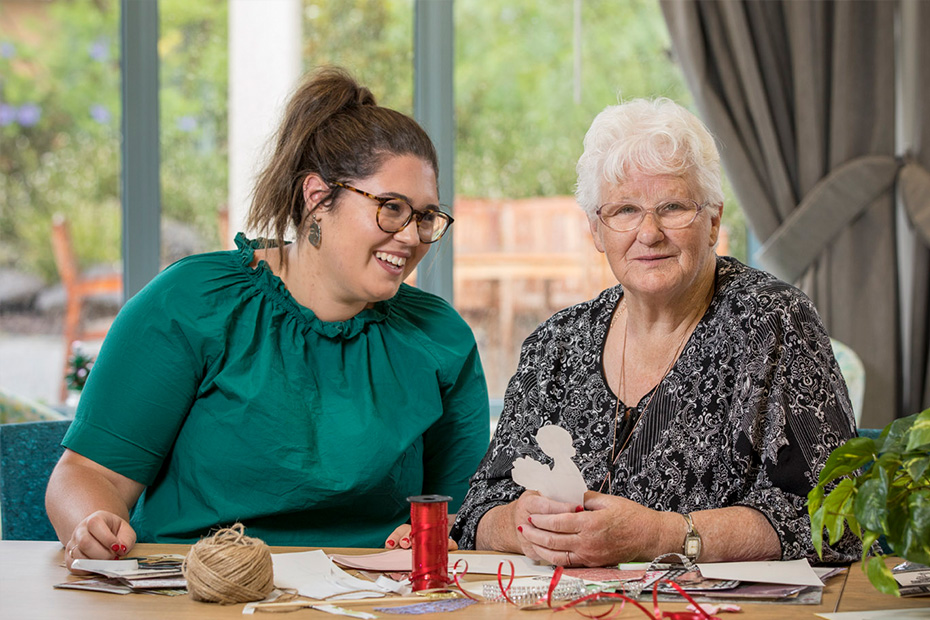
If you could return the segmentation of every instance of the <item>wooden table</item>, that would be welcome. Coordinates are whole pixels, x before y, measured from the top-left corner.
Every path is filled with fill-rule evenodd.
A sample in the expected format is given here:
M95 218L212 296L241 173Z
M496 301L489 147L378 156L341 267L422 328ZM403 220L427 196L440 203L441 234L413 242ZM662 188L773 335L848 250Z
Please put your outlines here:
M224 606L195 602L188 596L172 597L140 594L120 595L86 591L52 589L54 584L75 579L63 566L63 552L61 544L53 542L0 541L0 617L11 619L123 620L129 618L143 620L241 618L243 604ZM831 579L824 590L822 604L816 605L743 604L744 613L739 615L721 614L724 619L769 620L789 618L814 618L817 612L918 607L930 607L928 599L900 599L879 593L873 589L858 566L853 566L847 574ZM477 604L448 616L429 614L431 618L443 617L447 620L517 620L521 618L528 620L575 620L582 617L572 612L521 611L505 604ZM139 544L132 550L135 555L159 553L186 553L190 546ZM334 616L310 609L303 609L289 614L263 617L314 617L318 620L332 620ZM619 618L646 618L642 612L628 605ZM679 611L685 609L683 604L661 603L662 610ZM272 549L274 553L301 551L307 548L280 547ZM339 553L364 553L373 551L338 549Z

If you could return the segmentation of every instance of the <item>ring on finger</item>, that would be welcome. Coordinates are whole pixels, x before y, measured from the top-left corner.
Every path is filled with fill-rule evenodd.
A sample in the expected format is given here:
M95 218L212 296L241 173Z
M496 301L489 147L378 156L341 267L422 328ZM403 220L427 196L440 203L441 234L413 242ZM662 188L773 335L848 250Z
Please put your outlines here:
M76 545L75 545L67 549L68 556L73 559L75 559L73 553L74 549L78 546Z
M570 551L566 551L566 566L570 566L571 564L571 553Z

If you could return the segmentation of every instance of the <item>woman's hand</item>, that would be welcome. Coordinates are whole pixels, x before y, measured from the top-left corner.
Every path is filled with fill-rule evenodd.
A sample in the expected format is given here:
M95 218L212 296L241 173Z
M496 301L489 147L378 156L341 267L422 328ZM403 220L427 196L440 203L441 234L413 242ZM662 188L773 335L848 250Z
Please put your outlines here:
M583 507L555 501L545 497L534 491L526 491L516 500L508 504L493 508L484 515L479 522L476 535L476 548L515 553L521 553L533 559L542 559L535 551L535 545L524 536L527 527L532 527L530 523L531 515L548 515L571 514L582 511Z
M409 549L412 545L411 532L411 524L403 524L395 529L385 542L385 548L392 549L400 548L403 549ZM448 551L454 551L458 550L458 545L453 539L448 538ZM450 523L453 521L450 519Z
M82 558L99 559L111 559L124 556L136 543L136 534L128 523L130 510L136 503L145 487L140 483L119 474L67 448L50 476L46 492L46 510L60 540L64 546L67 565L70 570L74 559Z
M685 520L679 514L655 511L627 499L588 491L585 495L585 512L564 511L557 513L537 511L537 503L525 505L517 515L522 552L530 558L564 566L605 566L625 561L649 561L663 553L679 549L687 530ZM518 504L525 496L513 504Z
M114 560L126 555L136 542L136 533L126 520L115 514L101 510L89 515L75 527L70 538L65 545L65 558L69 571L75 559L101 559ZM85 571L71 570L77 574L85 574Z

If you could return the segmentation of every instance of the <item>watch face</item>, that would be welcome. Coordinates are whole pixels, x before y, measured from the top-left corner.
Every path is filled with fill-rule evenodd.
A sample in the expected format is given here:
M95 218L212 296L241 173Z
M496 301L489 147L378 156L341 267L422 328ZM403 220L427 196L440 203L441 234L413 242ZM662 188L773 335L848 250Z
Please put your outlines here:
M687 535L684 546L684 555L689 558L693 559L697 558L701 550L701 539L697 536Z

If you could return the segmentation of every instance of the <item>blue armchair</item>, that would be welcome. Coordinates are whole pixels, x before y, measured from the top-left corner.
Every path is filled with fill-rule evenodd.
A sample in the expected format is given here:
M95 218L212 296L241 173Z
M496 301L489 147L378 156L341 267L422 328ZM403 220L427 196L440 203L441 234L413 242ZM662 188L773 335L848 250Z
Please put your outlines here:
M4 424L0 424L0 521L2 525L2 538L8 540L58 540L55 532L47 517L44 500L49 477L63 450L60 443L71 422L70 420L57 420Z

